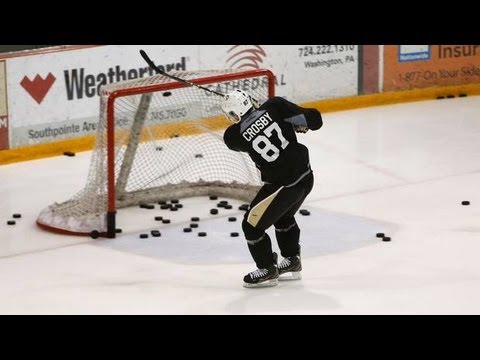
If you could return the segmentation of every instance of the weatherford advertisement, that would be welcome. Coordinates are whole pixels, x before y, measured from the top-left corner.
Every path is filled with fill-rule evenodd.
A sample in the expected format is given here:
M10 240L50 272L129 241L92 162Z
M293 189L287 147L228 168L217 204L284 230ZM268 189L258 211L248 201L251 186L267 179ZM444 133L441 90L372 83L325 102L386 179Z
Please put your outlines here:
M0 150L8 149L9 145L8 138L8 119L7 96L6 73L5 61L0 61Z
M480 45L386 45L384 48L384 91L392 91L435 86L456 85L475 83L480 83Z
M95 134L99 112L99 87L104 84L149 76L154 74L138 53L143 48L164 71L184 71L218 69L253 69L264 68L271 69L276 76L276 94L297 102L303 102L354 95L358 94L358 45L144 45L110 45L16 57L7 59L8 107L8 124L10 128L10 147L13 148ZM0 134L7 121L6 115L1 113ZM247 82L235 85L248 90L248 86L255 86Z
M198 49L183 45L147 46L135 46L101 46L92 48L35 55L8 59L8 98L9 124L11 132L10 148L11 148L95 134L99 113L98 89L103 84L155 75L140 56L138 50L143 48L153 57L164 70L189 70L198 68L197 55Z

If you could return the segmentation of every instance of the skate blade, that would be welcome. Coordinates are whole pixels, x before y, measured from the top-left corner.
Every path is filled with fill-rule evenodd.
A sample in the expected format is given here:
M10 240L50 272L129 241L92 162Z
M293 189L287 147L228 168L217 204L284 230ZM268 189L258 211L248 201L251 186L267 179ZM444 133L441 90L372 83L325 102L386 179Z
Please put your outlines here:
M255 284L251 284L247 283L244 282L243 286L246 288L254 288L271 287L279 285L277 279L272 279L259 283Z
M281 281L288 281L297 280L301 280L302 276L300 271L296 271L298 272L288 272L281 275L280 275L278 280Z

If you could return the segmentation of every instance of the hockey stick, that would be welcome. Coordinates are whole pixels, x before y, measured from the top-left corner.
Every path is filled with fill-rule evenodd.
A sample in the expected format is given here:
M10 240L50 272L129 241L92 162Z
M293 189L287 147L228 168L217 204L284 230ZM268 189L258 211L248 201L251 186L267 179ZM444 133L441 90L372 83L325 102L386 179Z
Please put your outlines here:
M220 96L224 97L225 95L216 91L207 88L200 85L195 84L189 81L185 80L173 75L171 75L163 71L157 66L154 63L149 57L144 50L140 50L140 54L145 61L146 61L149 66L159 74L166 76L175 80L181 82L190 86L196 87L200 89L214 94Z

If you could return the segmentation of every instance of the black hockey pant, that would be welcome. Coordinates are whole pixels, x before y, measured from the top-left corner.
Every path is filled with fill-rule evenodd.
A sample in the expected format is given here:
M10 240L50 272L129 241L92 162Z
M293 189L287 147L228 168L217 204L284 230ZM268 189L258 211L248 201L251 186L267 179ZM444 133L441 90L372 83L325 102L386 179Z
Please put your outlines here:
M273 258L271 240L265 230L274 224L277 242L282 256L287 257L295 256L300 254L300 247L299 243L300 235L300 230L295 220L294 216L313 187L314 181L313 173L310 173L297 182L287 186L283 186L272 184L265 184L260 190L252 202L249 209L245 215L242 226L248 245L249 250L258 268L265 268L273 265Z

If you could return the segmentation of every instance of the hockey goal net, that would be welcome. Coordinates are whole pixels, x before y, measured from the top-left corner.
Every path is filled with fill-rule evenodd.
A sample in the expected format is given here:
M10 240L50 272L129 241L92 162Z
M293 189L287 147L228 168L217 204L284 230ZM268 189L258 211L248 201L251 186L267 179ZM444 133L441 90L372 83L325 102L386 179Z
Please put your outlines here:
M86 235L96 232L105 237L115 237L115 214L117 209L149 202L204 195L216 195L248 201L252 199L261 184L259 172L247 154L230 151L223 142L223 132L230 124L223 115L220 108L221 97L175 81L161 74L146 78L106 85L100 90L100 113L95 147L92 155L86 187L66 202L52 204L42 211L37 220L37 224L47 230L67 234ZM189 72L171 72L176 76L223 93L239 88L247 91L261 103L274 95L274 76L269 70L242 71L238 70L213 70Z

